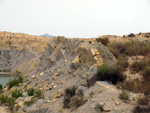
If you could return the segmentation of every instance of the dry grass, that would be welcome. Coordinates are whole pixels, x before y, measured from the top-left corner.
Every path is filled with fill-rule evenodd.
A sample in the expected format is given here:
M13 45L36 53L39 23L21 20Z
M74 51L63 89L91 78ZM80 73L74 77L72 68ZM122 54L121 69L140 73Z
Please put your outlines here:
M84 97L84 95L83 90L78 90L78 92L76 92L77 88L76 86L72 86L67 88L66 88L64 92L66 92L64 94L63 107L66 108L71 108L71 110L75 110L77 108L81 106L87 101Z
M145 96L145 97L138 99L137 103L139 104L134 108L133 113L150 113L150 101L148 96Z
M117 58L124 55L127 56L134 56L141 55L146 56L150 55L150 43L145 41L130 41L132 42L120 43L122 42L117 43L113 43L108 45L109 50L113 53L116 58Z

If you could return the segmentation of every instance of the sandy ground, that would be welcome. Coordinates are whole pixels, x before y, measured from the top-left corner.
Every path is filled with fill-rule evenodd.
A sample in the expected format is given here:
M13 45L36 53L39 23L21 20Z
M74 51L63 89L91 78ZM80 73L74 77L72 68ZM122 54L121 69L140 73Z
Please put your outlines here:
M5 106L0 106L0 113L11 113L7 107Z

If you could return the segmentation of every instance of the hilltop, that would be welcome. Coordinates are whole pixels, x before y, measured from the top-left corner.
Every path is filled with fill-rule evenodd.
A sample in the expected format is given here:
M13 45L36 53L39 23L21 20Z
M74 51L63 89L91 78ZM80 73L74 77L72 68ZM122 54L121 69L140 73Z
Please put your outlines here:
M47 34L42 34L44 35L40 35L40 37L53 38L55 36Z

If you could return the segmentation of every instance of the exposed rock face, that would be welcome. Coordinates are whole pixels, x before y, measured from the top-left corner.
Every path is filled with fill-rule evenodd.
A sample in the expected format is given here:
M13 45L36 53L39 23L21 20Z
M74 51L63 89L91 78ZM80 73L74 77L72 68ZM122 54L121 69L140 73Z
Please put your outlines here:
M113 53L110 53L106 47L100 43L94 44L89 44L86 40L85 42L74 39L68 39L61 37L55 37L57 38L53 38L53 40L49 43L47 48L42 54L39 58L40 59L40 63L32 74L36 74L38 71L41 72L46 71L53 70L53 73L55 73L58 71L54 71L59 69L60 72L68 74L71 73L73 74L80 73L80 69L90 70L89 69L90 67L105 64L109 64L111 65L115 63L116 61L116 60L112 54Z
M34 57L35 59L35 55L25 48L21 50L0 50L0 70L13 70L15 69L24 63L33 59Z

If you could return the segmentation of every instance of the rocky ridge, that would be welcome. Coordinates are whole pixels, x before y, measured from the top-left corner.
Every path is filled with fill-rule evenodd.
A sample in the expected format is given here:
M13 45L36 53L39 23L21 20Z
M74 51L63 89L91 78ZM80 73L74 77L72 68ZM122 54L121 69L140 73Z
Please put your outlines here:
M0 65L4 68L12 71L13 72L20 72L25 78L24 82L19 84L19 87L15 87L11 88L11 92L12 91L17 88L23 92L23 97L19 97L15 102L14 109L15 110L23 112L44 113L61 113L59 112L67 113L71 112L76 113L96 113L95 108L96 104L100 104L104 106L104 112L119 113L126 112L131 113L135 104L135 98L136 94L130 94L130 102L125 103L120 100L118 96L121 91L111 84L104 82L98 82L90 88L87 87L87 79L95 74L97 70L97 66L105 64L112 65L116 64L116 59L112 54L107 48L107 47L100 43L93 42L89 44L89 40L79 39L68 39L64 37L55 37L49 40L45 39L34 39L38 41L33 42L32 46L28 45L26 41L12 48L14 43L7 46L1 46L0 55ZM85 97L87 101L84 105L73 111L67 109L63 109L63 97L64 89L73 85L79 86L77 90L82 89L84 92ZM29 106L24 103L27 101L31 101L34 97L27 95L27 90L33 87L35 89L42 89L44 96L43 98L36 98L36 102ZM29 42L31 41L32 37L29 37ZM4 89L7 90L7 87Z

